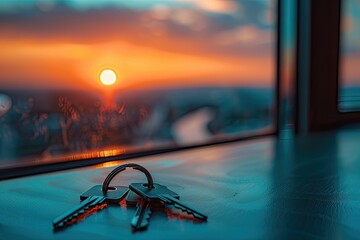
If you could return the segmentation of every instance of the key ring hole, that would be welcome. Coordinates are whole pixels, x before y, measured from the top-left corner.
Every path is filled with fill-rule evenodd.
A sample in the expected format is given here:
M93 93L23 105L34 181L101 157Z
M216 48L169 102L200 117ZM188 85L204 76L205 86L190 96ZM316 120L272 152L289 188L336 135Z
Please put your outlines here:
M116 168L112 171L109 174L104 181L102 187L103 194L106 195L107 193L110 189L109 185L111 181L115 176L129 167L135 169L133 170L138 170L144 173L146 176L148 183L145 185L149 188L147 189L153 189L154 187L153 179L149 171L145 168L140 165L134 163L130 163L128 164L124 164Z
M109 186L107 190L108 190L108 192L116 191L118 189L116 187L110 186Z
M143 185L142 183L142 186L147 187L149 187L149 184L148 183L144 183ZM155 189L157 187L155 186L154 186L150 189Z

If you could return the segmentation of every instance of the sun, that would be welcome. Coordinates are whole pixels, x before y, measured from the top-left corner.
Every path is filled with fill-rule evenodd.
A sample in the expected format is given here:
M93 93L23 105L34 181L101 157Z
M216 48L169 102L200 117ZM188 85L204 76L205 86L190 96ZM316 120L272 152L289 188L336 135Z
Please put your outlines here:
M106 69L102 71L100 75L100 80L102 84L107 85L112 85L116 82L117 78L116 74L113 70L109 69Z

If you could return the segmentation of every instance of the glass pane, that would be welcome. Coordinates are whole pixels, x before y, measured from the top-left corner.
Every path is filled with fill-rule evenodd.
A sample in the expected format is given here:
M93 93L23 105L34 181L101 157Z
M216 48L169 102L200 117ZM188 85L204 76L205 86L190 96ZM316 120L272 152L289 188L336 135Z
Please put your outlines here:
M91 1L69 0L2 0L0 4L0 126L0 168L24 163L37 164L81 158L109 156L128 152L202 144L229 138L263 133L273 129L275 106L276 33L275 28L276 2L266 0L131 0L95 0Z
M339 107L340 111L360 111L360 36L360 32L357 26L359 25L360 19L360 2L356 0L344 0L342 3L342 21L341 25L342 29L341 36L341 51L340 70L339 93Z

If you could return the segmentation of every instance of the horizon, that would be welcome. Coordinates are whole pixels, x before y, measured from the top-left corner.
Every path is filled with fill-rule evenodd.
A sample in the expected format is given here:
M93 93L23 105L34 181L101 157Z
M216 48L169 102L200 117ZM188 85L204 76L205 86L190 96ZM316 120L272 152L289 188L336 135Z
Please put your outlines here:
M175 86L163 86L157 87L159 86L139 88L138 87L116 88L111 89L111 91L102 91L98 89L89 89L69 87L69 88L44 87L40 86L31 88L23 87L12 87L0 88L0 92L13 91L45 91L56 92L67 91L95 93L111 92L113 93L131 91L168 91L166 90L172 91L183 90L214 89L218 90L239 89L274 89L273 86L261 85L257 86L253 85L228 85L230 86L222 85L205 85L207 86L199 85L192 86L183 86L179 87Z

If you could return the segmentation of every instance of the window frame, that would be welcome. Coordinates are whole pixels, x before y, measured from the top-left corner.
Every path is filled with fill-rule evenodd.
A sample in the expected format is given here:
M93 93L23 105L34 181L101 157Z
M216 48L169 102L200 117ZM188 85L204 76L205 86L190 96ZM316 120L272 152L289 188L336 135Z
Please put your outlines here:
M297 69L297 110L299 115L297 127L297 132L301 134L306 134L312 132L334 129L347 124L360 121L360 112L342 112L339 108L339 93L341 70L340 62L341 58L341 52L340 48L341 44L341 27L342 7L341 0L328 1L324 0L310 1L312 0L298 0L298 47L297 54L298 58Z

